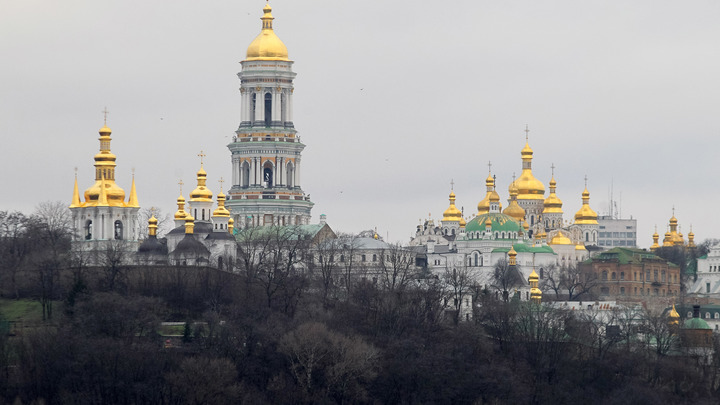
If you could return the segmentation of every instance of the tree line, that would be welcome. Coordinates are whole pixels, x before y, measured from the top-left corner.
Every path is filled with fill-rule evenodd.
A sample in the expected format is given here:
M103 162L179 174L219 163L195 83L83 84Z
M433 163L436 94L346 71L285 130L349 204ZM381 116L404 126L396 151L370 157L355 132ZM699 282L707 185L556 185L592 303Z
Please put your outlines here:
M116 257L123 250L110 248L95 266L70 249L70 228L62 220L42 218L43 210L31 215L0 213L1 295L12 299L33 298L42 303L45 321L10 336L4 332L0 338L0 403L35 404L105 404L340 403L419 404L452 403L522 403L533 404L582 402L603 404L670 403L718 403L720 384L716 354L709 362L672 352L676 342L663 314L644 313L651 322L622 324L635 314L588 312L581 316L565 309L496 298L495 292L478 287L465 269L450 269L441 277L433 277L408 264L407 251L396 245L384 249L372 266L358 259L352 235L323 242L300 238L278 227L240 236L240 252L231 272L206 267L130 265ZM181 336L169 339L159 334L162 321L186 322ZM458 320L459 302L470 293L476 303L471 321Z

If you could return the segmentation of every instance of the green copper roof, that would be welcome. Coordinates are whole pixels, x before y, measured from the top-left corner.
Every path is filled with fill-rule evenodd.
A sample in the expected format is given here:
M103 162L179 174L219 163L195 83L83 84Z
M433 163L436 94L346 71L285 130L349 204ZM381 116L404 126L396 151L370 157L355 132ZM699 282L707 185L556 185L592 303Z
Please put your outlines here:
M712 329L705 320L704 320L700 318L691 318L687 320L686 320L683 327L686 329Z
M640 263L644 260L660 260L664 261L663 259L650 252L639 249L617 247L601 253L590 261L597 260L616 260L621 264Z
M544 246L534 246L523 243L518 243L513 245L514 250L519 253L523 252L536 253L543 253L556 254L551 247L546 245ZM511 249L507 248L496 248L491 251L493 252L502 252L506 253Z
M475 232L484 232L486 229L485 223L488 217L490 218L492 223L491 228L493 232L506 232L506 235L505 239L515 239L507 235L507 232L520 232L521 228L520 224L511 217L501 213L487 213L473 218L466 224L466 233Z

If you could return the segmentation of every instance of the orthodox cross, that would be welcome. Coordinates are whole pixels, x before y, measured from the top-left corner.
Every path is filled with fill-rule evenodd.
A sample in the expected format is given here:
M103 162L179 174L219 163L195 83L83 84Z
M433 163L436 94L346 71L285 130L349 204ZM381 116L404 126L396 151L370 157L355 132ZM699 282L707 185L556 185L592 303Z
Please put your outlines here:
M555 167L553 162L551 165L551 174L553 178L554 176L554 169Z
M454 190L454 182L452 178L450 183L451 185L451 191Z
M178 184L180 187L180 193L182 196L182 187L184 184L184 183L181 178L178 182Z
M156 211L156 207L152 206L150 209L151 213L151 217L152 215L154 218Z
M528 124L526 124L526 127L524 132L526 133L526 141L528 141L529 131L530 133L528 126Z
M586 174L584 178L585 183L585 187L587 190L587 182L588 178Z
M76 167L74 168L75 174L75 178L77 179L78 168Z
M206 155L202 150L201 150L199 154L196 156L199 156L201 160L201 167L203 164L203 160Z
M107 108L106 106L102 112L104 115L104 125L106 125L107 121L107 115L109 114L109 110L108 112Z
M488 163L489 174L490 172L491 174L491 167L492 165L490 160Z
M221 178L217 181L220 183L220 190L222 193L223 187L222 189L224 181L223 177L219 177Z

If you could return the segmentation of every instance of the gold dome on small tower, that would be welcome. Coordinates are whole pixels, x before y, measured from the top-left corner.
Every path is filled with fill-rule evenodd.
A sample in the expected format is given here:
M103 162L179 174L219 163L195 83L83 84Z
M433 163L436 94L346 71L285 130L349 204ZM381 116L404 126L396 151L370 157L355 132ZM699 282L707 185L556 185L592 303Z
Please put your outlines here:
M197 186L190 194L190 201L193 202L203 201L206 202L212 202L212 192L206 187L207 175L206 171L204 169L202 160L206 155L201 151L198 156L200 156L201 160L201 167L197 174Z
M544 200L544 195L545 189L543 184L539 180L535 178L532 172L532 166L533 150L529 147L528 136L529 130L526 125L526 146L521 150L522 164L522 173L514 183L518 190L518 199L523 200Z
M462 212L456 208L455 202L457 198L452 190L449 197L450 206L443 212L443 221L455 221L459 222L462 221Z
M554 213L563 213L562 208L562 202L556 194L556 182L553 175L549 184L550 188L550 193L548 197L544 202L544 207L543 214Z
M577 212L575 215L575 224L583 225L590 224L598 224L597 220L598 216L596 212L590 208L589 203L590 198L590 194L587 188L587 176L585 188L582 194L582 198L583 204L581 208Z
M519 205L517 201L518 190L514 183L511 183L509 192L510 194L510 200L507 208L502 212L519 222L520 222L524 219L525 215L525 210L521 207Z
M251 43L247 48L246 57L246 61L264 60L269 61L289 61L287 48L277 35L275 34L272 26L272 22L274 18L271 13L272 9L267 3L263 9L264 14L261 18L262 22L262 28L261 32Z

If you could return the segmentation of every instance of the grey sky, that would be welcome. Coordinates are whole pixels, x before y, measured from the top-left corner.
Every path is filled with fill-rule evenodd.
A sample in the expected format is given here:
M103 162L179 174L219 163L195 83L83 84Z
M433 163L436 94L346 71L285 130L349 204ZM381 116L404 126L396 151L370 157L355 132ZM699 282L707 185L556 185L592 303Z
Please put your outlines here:
M711 207L720 197L716 156L720 135L720 3L716 1L457 1L453 2L383 1L342 2L276 0L272 2L275 29L295 62L295 124L305 145L301 184L314 201L313 222L324 212L335 230L358 231L374 227L392 240L406 241L420 218L440 218L447 205L450 179L454 179L458 203L470 215L483 197L488 160L492 161L504 205L513 172L520 174L525 124L529 124L534 173L548 187L551 162L554 166L566 221L580 208L584 174L588 174L592 208L601 214L607 211L609 185L614 178L616 200L622 192L622 215L638 218L640 246L649 246L654 224L662 236L674 204L684 235L692 224L697 240L719 236L720 219ZM40 200L71 200L74 167L78 167L80 193L93 182L92 156L96 153L104 106L109 108L108 126L113 130L113 152L118 156L117 183L129 193L131 170L135 166L139 200L143 207L157 206L172 214L180 177L185 183L185 196L194 186L201 148L207 155L208 186L217 194L219 176L230 179L230 154L226 147L240 121L239 65L251 40L258 34L264 1L0 1L0 126L4 192L0 208L28 211Z

